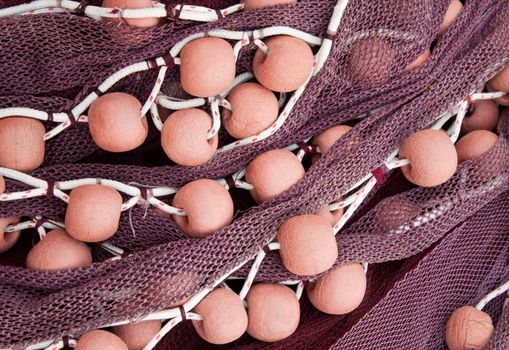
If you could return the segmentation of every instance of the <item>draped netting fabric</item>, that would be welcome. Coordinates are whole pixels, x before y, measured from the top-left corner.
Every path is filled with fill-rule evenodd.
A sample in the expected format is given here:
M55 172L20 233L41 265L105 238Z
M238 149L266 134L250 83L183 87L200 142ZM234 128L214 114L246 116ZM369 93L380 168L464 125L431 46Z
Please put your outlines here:
M404 68L432 44L449 1L356 0L349 2L324 69L313 78L282 128L266 140L216 155L209 163L193 168L177 167L161 156L158 132L152 127L146 143L128 156L107 155L96 149L85 125L69 129L47 143L46 164L31 174L41 179L66 180L92 177L151 185L179 186L195 179L223 177L245 167L257 154L306 139L331 126L342 123L355 124L354 128L311 168L300 182L278 197L240 213L231 224L207 239L191 240L172 221L140 206L122 215L119 231L110 241L132 253L120 260L105 262L99 253L91 267L55 272L30 271L24 268L24 258L32 243L28 235L12 250L0 256L0 347L20 347L70 334L79 335L87 330L126 319L137 319L186 299L241 264L249 260L272 239L278 226L290 216L312 212L337 198L366 174L379 167L390 153L410 134L427 127L509 63L509 1L492 0L466 1L464 11L456 23L433 47L432 57L420 68L408 72ZM368 295L360 308L346 317L332 317L316 312L304 298L301 325L294 336L271 347L355 349L384 348L443 348L443 326L455 307L476 302L507 276L509 161L509 111L504 111L498 127L499 140L494 148L479 158L460 165L455 175L445 184L431 188L412 188L395 169L336 237L340 254L337 265L349 260L370 262ZM164 54L173 45L191 34L218 28L245 30L283 24L322 37L336 1L328 0L301 0L296 5L236 13L214 23L167 22L154 29L123 28L71 14L24 16L0 19L0 49L4 57L0 62L0 107L23 106L58 112L74 106L111 74L127 65ZM43 197L0 203L0 216L42 216L62 221L66 205L54 198ZM383 38L390 48L382 52L371 44L360 45L361 54L368 59L370 81L357 81L352 69L352 46L372 38ZM159 348L207 348L185 323L165 337ZM147 98L156 75L150 71L131 75L113 88ZM271 252L263 262L256 281L280 281L297 278L283 268L277 252ZM502 314L493 342L493 348L507 336L507 314ZM177 93L178 70L170 70L162 92ZM269 346L246 336L233 344L235 348L265 348ZM249 70L253 52L242 53L237 72ZM490 304L489 311L497 321L501 303L500 299ZM25 185L7 179L7 187L10 192L25 189ZM122 45L112 39L120 29L126 39ZM213 7L223 6L223 1L195 2ZM234 273L240 277L245 276L250 263ZM361 113L378 110L366 118L356 119Z

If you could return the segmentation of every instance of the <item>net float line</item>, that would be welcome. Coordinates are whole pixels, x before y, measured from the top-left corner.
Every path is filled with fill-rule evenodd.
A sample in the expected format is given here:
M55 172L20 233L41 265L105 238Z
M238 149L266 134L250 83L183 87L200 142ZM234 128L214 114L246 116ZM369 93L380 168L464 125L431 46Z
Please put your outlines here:
M195 39L207 36L213 36L229 40L240 40L236 45L238 53L241 47L248 45L252 42L262 46L260 39L266 37L274 35L290 35L303 40L311 45L321 45L320 49L315 56L313 71L303 85L296 90L276 121L268 130L263 131L260 135L237 141L216 151L217 153L227 151L239 146L249 144L265 139L277 131L286 119L311 78L319 72L330 52L333 39L348 1L340 0L337 4L328 27L326 37L322 39L292 28L279 26L260 29L248 32L230 31L221 29L192 35L178 43L171 49L169 54L149 60L133 64L124 68L113 74L76 106L72 110L58 113L49 113L29 108L19 107L0 109L0 118L14 116L29 117L41 120L59 122L59 125L44 135L45 140L50 139L69 127L81 122L88 122L88 116L82 115L95 100L119 81L130 74L160 67L158 77L150 95L140 111L143 118L147 110L151 108L154 123L159 129L162 125L155 106L151 107L156 99L164 78L167 69L181 63L177 56L187 43ZM207 135L209 139L219 132L220 122L218 110L213 113L213 125ZM212 103L214 109L215 103Z
M168 205L156 198L172 195L178 191L179 187L159 186L152 186L148 187L140 185L126 184L113 180L98 178L89 178L52 182L40 179L16 170L0 167L0 175L33 187L33 189L15 192L7 192L0 194L0 202L26 199L44 196L48 196L50 190L52 195L68 203L69 197L64 191L72 190L80 186L98 184L111 188L132 197L122 204L122 212L130 209L136 205L141 203L145 204L148 199L148 203L170 214L182 216L187 216L185 210ZM234 180L232 181L222 178L216 180L228 190L232 188L238 188L248 190L253 190L255 186L241 179L245 176L246 169L242 169L230 176ZM296 143L285 148L291 151L300 148ZM143 198L142 188L147 189L147 200Z
M168 101L168 99L158 98L167 70L180 64L179 54L185 45L194 39L206 37L215 37L230 40L237 40L237 55L241 48L257 42L260 47L264 46L260 39L278 35L289 35L303 40L311 46L322 45L315 56L314 68L307 80L292 95L286 104L275 122L267 129L256 135L236 141L217 150L216 153L222 153L237 147L254 143L262 140L272 135L279 130L286 120L312 77L318 73L322 66L319 62L326 59L330 52L332 38L320 38L293 28L280 26L275 26L247 32L223 30L224 29L214 30L204 33L193 34L174 45L166 55L132 64L119 70L106 79L71 110L59 112L48 112L26 107L12 107L0 109L0 119L11 117L26 117L59 124L44 135L44 140L48 140L56 136L68 128L79 123L88 123L88 117L84 114L91 104L124 78L132 74L159 68L158 75L150 94L140 110L142 119L150 109L153 122L158 130L162 130L162 122L157 109L158 101L162 106L174 104L159 101ZM205 99L211 104L213 125L207 134L207 140L213 138L219 131L221 124L219 109L220 100L223 107L228 108L229 102L224 99L225 93ZM203 105L205 101L201 99L191 99L191 101L178 101L181 106ZM249 76L240 74L237 78L230 90ZM285 94L279 98L279 103L283 105Z
M165 6L166 5L155 1L152 7L137 9L123 9L119 7L112 8L89 5L85 6L80 2L68 0L37 0L29 3L0 9L0 18L21 15L34 15L48 13L61 13L82 14L93 19L98 20L111 18L128 19L153 18L165 18L169 20L181 20L201 22L212 22L217 21L244 9L244 3L235 4L226 8L218 10L201 6L180 4Z
M91 184L99 184L113 188L132 197L122 207L123 212L135 206L142 197L140 188L124 184L114 180L96 179L82 179L54 183L53 195L68 203L69 196L62 191L70 190L82 185ZM377 174L374 172L364 177L350 188L344 195L348 194L364 184L364 187L342 200L331 204L328 210L333 211L350 206L333 228L335 233L339 231L377 183ZM503 92L493 93L473 93L455 106L452 112L445 112L430 128L438 130L455 115L455 120L446 132L454 144L457 140L463 120L470 104L479 99L491 99L501 97ZM0 196L0 201L16 200L48 195L49 183L17 171L5 168L0 168L0 174L37 188L34 189L11 193L5 193ZM184 210L167 205L155 197L170 195L176 193L177 189L172 187L156 187L152 189L147 202L169 213L183 216L187 215ZM382 166L390 170L410 164L408 160L396 158L400 149L395 149ZM235 187L250 190L254 189L253 185L241 180L245 175L245 169L243 169L232 175ZM218 179L220 183L229 190L230 186L226 179ZM302 160L305 151L301 149L298 153L298 158ZM295 150L299 145L291 145L286 149Z

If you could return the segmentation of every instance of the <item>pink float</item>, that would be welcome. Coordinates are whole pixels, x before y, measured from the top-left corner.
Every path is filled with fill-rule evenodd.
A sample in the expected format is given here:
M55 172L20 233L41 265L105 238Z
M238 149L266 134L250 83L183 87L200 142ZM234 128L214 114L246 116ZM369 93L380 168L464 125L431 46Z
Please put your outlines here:
M449 350L467 350L465 349L481 350L485 349L493 333L494 329L492 321L490 316L484 312L477 309L471 306L463 306L453 312L446 325L445 336L446 342Z
M230 135L238 139L246 138L257 134L269 128L277 119L279 110L278 101L273 92L256 83L248 83L240 84L231 91L228 96L228 100L232 106L232 110L224 109L222 115L224 127Z
M75 350L130 350L124 342L119 337L112 333L102 330L94 330L88 332L81 336L79 340L76 345Z
M123 325L113 327L112 330L119 338L123 340L129 349L130 350L143 350L144 348L150 341L161 329L162 324L160 320L151 320L147 321L141 321L141 322Z
M507 93L503 96L495 100L500 104L505 106L509 106L509 65L487 82L486 86L489 91L502 91Z
M463 5L460 0L451 0L442 22L437 33L437 37L443 36L448 29L455 23L457 19L460 15L463 10Z
M46 234L30 251L26 259L26 264L29 269L48 271L62 270L88 266L92 264L92 256L89 248L85 243L78 241L70 236L63 230L54 230Z
M21 117L9 117L11 118L0 119L0 167L4 167L24 172L32 171L39 167L44 162L45 147L45 143L44 139L45 131L44 125L39 121L34 119Z
M348 70L350 73L350 78L355 84L369 85L382 83L389 79L393 69L394 62L393 51L388 42L382 39L376 38L369 38L365 39L361 39L353 43L350 49L348 65Z
M275 284L261 283L253 286L247 295L248 311L248 317L249 321L247 331L251 336L259 340L267 342L273 342L282 340L288 337L294 333L298 326L300 318L300 307L299 302L294 292L289 288L283 285Z
M180 53L180 80L182 88L191 95L201 97L209 97L217 95L228 89L235 79L236 59L231 45L226 40L214 37L206 37L193 40L184 46Z
M319 134L313 138L313 143L319 147L321 154L327 153L334 144L343 136L353 128L346 125L337 125L326 130Z
M229 343L238 339L245 333L248 325L248 317L242 301L238 295L232 291L222 288L217 288L208 294L193 310L203 317L203 321L192 321L195 329L199 336L210 343L220 345Z
M141 115L141 103L133 96L125 93L115 92L103 95L93 102L88 111L88 122L90 133L95 143L102 149L111 152L126 152L134 149L142 145L148 134L148 126L146 117Z
M308 285L306 290L310 302L319 310L328 314L341 315L349 313L356 309L361 303L365 295L367 282L365 272L362 266L358 263L347 263L329 272L322 276L315 282Z
M318 274L324 272L332 267L338 256L338 250L336 240L332 230L332 226L324 217L317 215L298 215L287 220L278 228L277 238L280 245L280 253L283 264L287 270L297 275L305 276Z
M246 170L246 180L255 187L251 192L254 199L259 203L269 200L286 191L304 177L305 171L303 166L294 154L288 150L280 149L268 151L256 157L248 166Z
M196 238L202 238L212 234L231 223L234 212L234 206L233 201L229 193L224 186L213 180L205 179L199 179L191 182L179 189L174 198L172 204L175 207L184 209L188 216L183 216L173 215L173 219L184 232L191 237Z
M484 130L476 130L467 134L460 139L455 145L458 156L458 160L460 163L469 160L475 159L479 157L483 154L489 151L496 144L498 139L498 135L490 131Z
M405 69L408 70L412 70L419 67L420 66L425 63L430 56L431 54L431 52L429 48L426 49L426 50L413 61L406 66Z
M294 91L304 83L310 75L313 68L314 60L313 52L308 44L301 39L284 35L280 35L266 39L265 43L268 49L266 54L261 48L256 51L253 61L253 73L258 81L269 90L280 92L287 92Z
M499 118L499 112L498 107L495 101L491 100L478 100L473 103L473 112L469 115L464 118L461 129L463 133L467 133L471 131L478 130L494 130L498 124Z
M8 232L10 233L4 232L5 228L10 225L14 225L19 223L19 217L5 217L0 219L0 253L4 253L13 247L17 242L20 236L20 231Z
M431 187L439 185L447 181L454 173L457 167L457 154L453 143L445 132L431 129L427 129L415 133L405 140L402 145L399 154L400 159L407 159L411 164L402 167L402 171L405 177L411 182L419 186L426 187Z
M122 205L122 198L119 192L109 187L98 185L84 185L78 187L71 191L68 205L65 217L65 226L68 233L76 239L85 242L98 242L106 240L115 234L118 229Z
M216 133L209 141L207 138L208 131L212 128L212 119L207 113L199 109L193 108L191 109L185 109L177 111L171 114L165 122L161 134L161 144L164 151L171 160L178 164L185 166L197 166L205 163L211 159L217 148L218 142L218 137Z

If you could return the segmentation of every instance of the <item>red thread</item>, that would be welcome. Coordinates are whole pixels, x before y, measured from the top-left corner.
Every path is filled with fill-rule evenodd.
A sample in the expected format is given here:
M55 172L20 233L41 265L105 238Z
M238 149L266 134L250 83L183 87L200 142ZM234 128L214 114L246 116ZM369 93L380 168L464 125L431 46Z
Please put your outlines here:
M49 180L47 181L48 185L46 196L49 198L55 197L54 196L54 191L56 187L57 183L55 180Z
M376 180L377 185L381 185L384 181L385 174L384 170L380 167L372 171L372 174Z
M63 111L64 114L66 114L70 122L72 127L77 126L78 122L77 120L71 111L67 110L68 111Z
M221 11L222 10L218 10L216 9L215 11L217 15L219 20L222 19L226 18L225 17Z
M175 64L174 57L170 54L169 53L163 56L162 57L164 61L166 66L169 68L171 68L175 66Z
M232 176L227 176L229 177L225 177L225 180L230 190L231 189L232 189L236 187L236 185L235 181Z
M316 154L316 146L314 147L310 147L304 142L302 141L297 143L297 146L305 152L305 155L312 155Z
M37 220L36 221L36 225L35 223L34 229L36 230L41 227L44 223L48 222L46 218L42 217L41 219Z
M187 317L186 312L183 306L179 306L180 313L183 321L187 320Z
M69 338L68 336L64 336L62 339L63 343L63 347L65 348L69 348L70 347Z
M105 93L98 88L96 88L92 91L99 97L101 96Z
M336 33L330 34L332 33L326 32L323 37L325 38L323 39L328 39L332 41L335 39Z

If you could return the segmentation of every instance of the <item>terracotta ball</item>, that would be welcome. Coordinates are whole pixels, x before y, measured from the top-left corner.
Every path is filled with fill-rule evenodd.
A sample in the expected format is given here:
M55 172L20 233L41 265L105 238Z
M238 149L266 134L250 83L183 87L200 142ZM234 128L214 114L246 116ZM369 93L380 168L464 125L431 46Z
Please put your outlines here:
M153 8L153 0L103 0L102 7L109 8L134 9ZM160 22L160 18L156 17L150 17L146 18L125 18L121 19L115 18L103 18L104 21L119 22L125 21L129 26L141 28L148 28L157 26Z
M88 122L90 133L95 143L102 149L111 152L126 152L141 146L147 137L148 133L148 124L145 116L141 116L141 111L142 105L134 96L120 92L115 92L103 95L93 102L88 111Z
M463 133L467 133L471 131L478 130L494 130L497 126L499 119L499 112L498 107L495 101L491 100L478 100L473 103L473 110L472 114L466 116L463 121L461 129Z
M248 11L262 8L285 4L293 4L297 3L297 0L242 0L242 3L244 3L244 10Z
M382 39L376 38L368 38L358 40L351 45L347 70L349 72L351 80L356 84L369 85L382 83L389 79L395 62L393 51L388 42Z
M126 305L133 305L133 314L139 312L140 309L139 300L144 300L145 303L150 304L157 303L163 309L171 309L182 305L186 302L198 291L199 285L204 279L199 277L196 272L190 271L185 272L169 272L160 276L151 284L139 289L138 293L134 293L125 299Z
M343 136L353 128L346 125L338 125L328 129L317 135L313 139L313 144L317 145L320 149L321 153L323 154L327 153L332 146Z
M222 115L223 125L229 134L238 139L246 138L257 134L269 128L275 122L278 117L279 111L278 101L274 93L257 83L248 82L239 85L232 90L228 96L228 100L232 106L232 110L224 109Z
M467 160L471 160L479 157L483 154L489 151L496 143L498 139L498 135L490 131L484 130L476 130L467 134L460 139L455 145L458 156L459 163L463 162Z
M290 288L283 285L277 284L262 283L252 286L247 296L248 310L248 325L247 332L256 339L267 342L273 342L282 340L292 335L297 328L300 320L300 304L295 294Z
M265 152L255 158L248 166L246 172L246 180L255 187L251 192L254 199L259 203L269 200L286 191L304 177L305 172L304 168L296 156L290 151L283 149L278 149Z
M234 213L234 206L233 201L229 193L224 186L213 180L205 179L200 179L191 182L179 189L175 195L172 204L174 207L186 209L187 216L181 216L173 215L173 219L182 230L188 235L194 238L202 238L212 234L231 223Z
M313 53L309 45L303 40L293 37L285 35L279 35L270 37L264 41L268 48L268 52L266 55L261 49L257 49L253 61L253 71L254 75L259 82L269 90L280 92L287 92L294 91L304 83L311 73L314 63L314 58Z
M212 127L213 122L212 117L202 110L194 108L179 110L171 114L164 123L161 133L161 142L163 150L170 159L179 165L188 166L197 166L208 162L212 157L217 148L218 142L218 137L217 133L211 140L207 140L207 133Z
M299 215L288 219L278 228L277 238L280 244L280 253L283 264L287 270L297 275L306 276L318 274L326 271L332 267L338 256L337 242L333 233L331 224L324 217L317 215Z
M150 341L161 329L162 324L160 320L150 320L148 321L143 321L136 323L122 325L113 327L112 330L118 337L124 341L127 346L129 350L142 350Z
M431 52L429 48L426 49L426 50L413 61L406 66L405 69L406 70L412 70L420 66L425 63L430 56L431 54Z
M92 258L90 249L85 243L78 241L70 236L63 230L53 230L40 240L30 251L26 259L26 265L29 269L45 271L53 271L69 269L92 265Z
M110 332L102 330L94 330L88 332L81 336L74 350L129 350L126 344L116 335Z
M394 230L415 218L420 214L420 206L408 199L396 197L391 197L381 201L377 206L374 213L376 221L376 228L382 233L386 231Z
M0 194L4 193L6 189L5 181L3 177L1 175L0 178Z
M45 143L44 139L45 131L44 125L39 121L35 119L22 117L8 117L10 118L0 119L0 167L4 167L24 172L29 172L34 170L40 166L44 161L45 149Z
M308 284L306 289L307 295L311 303L319 310L325 313L336 315L341 315L349 313L356 309L360 305L364 298L367 283L364 268L358 263L347 263L327 273L319 278L316 282Z
M238 339L245 333L248 325L248 317L242 301L238 295L232 291L222 288L217 288L211 292L194 308L194 312L202 316L203 321L192 321L194 327L199 336L209 343L221 345L229 343Z
M180 80L182 88L191 95L201 97L209 97L217 95L227 90L233 82L235 78L236 66L236 59L231 45L226 40L214 37L205 37L193 40L184 46L180 53Z
M449 350L483 350L487 345L494 331L494 329L491 317L486 313L471 306L463 306L453 312L446 325L445 336L446 342Z
M65 217L65 226L68 233L74 238L84 242L98 242L106 240L115 234L118 228L121 212L122 202L122 198L119 192L114 189L100 185L84 185L76 188L71 191L68 205Z
M436 37L441 37L454 23L460 15L463 10L463 5L460 0L451 0L442 22L440 25L439 30Z
M505 106L509 106L509 64L501 71L491 79L487 82L486 86L489 91L503 91L507 94L500 98L496 99L498 103Z
M445 182L455 173L457 166L457 154L453 143L445 132L431 129L427 129L413 134L403 142L399 154L400 159L407 159L411 163L401 168L404 175L409 181L419 186L426 187L431 187L439 185Z
M4 232L5 228L10 225L14 225L19 223L19 217L5 217L0 219L0 253L4 253L13 247L17 242L20 236L20 231L9 232L9 233Z
M327 220L330 224L332 227L336 224L343 214L345 209L341 208L339 209L331 212L329 209L329 205L327 204L321 207L316 213L317 215L321 216ZM342 200L341 197L338 201Z

